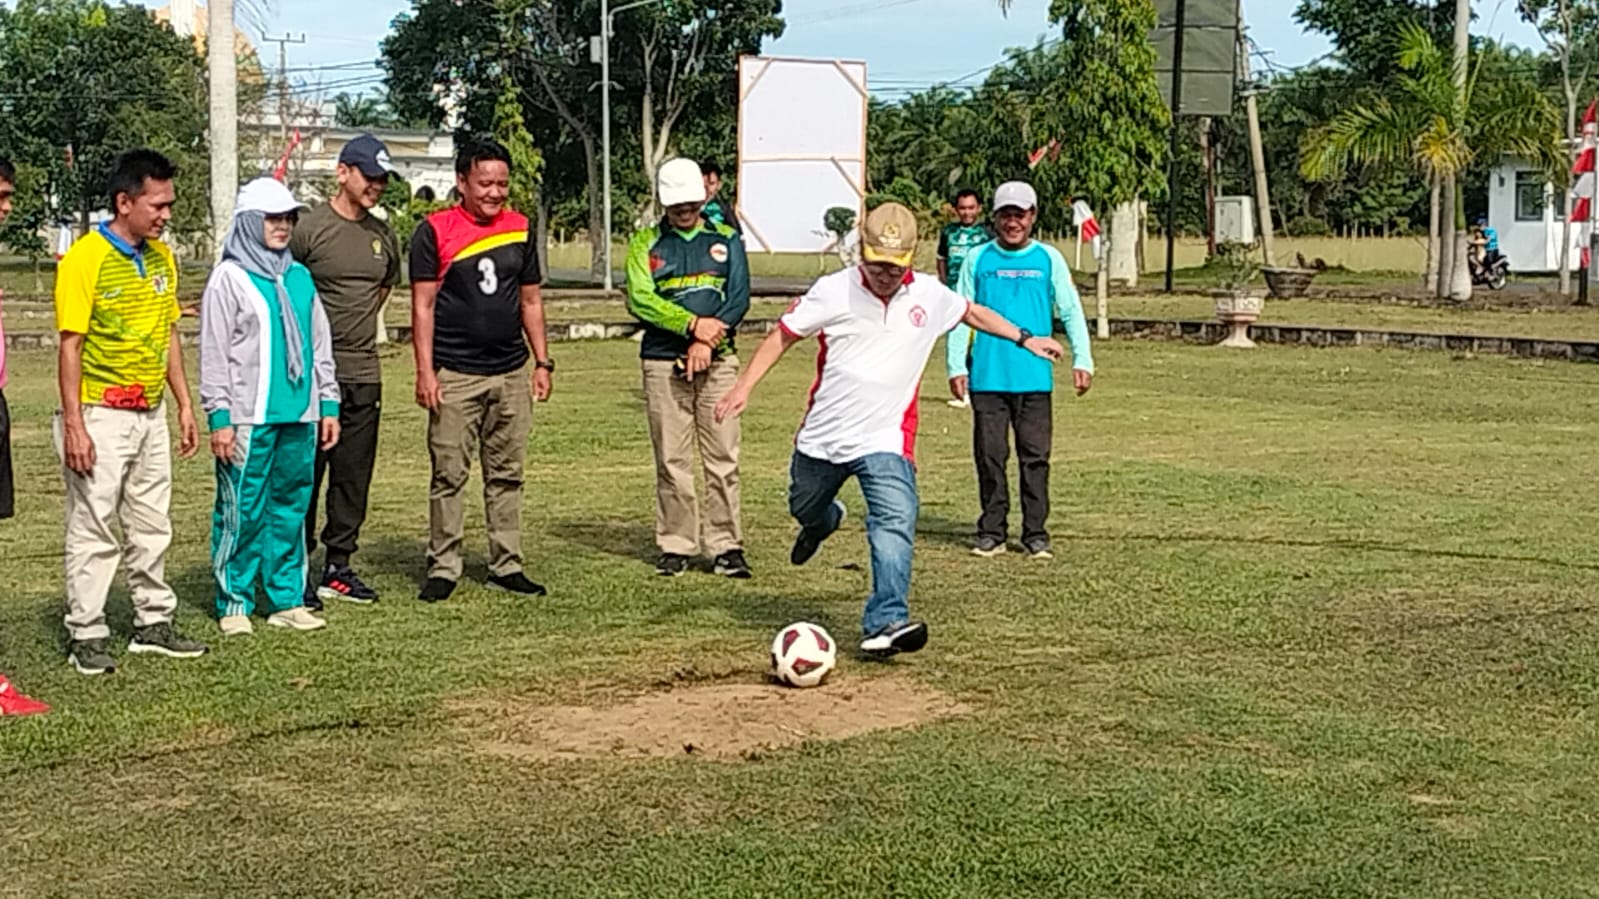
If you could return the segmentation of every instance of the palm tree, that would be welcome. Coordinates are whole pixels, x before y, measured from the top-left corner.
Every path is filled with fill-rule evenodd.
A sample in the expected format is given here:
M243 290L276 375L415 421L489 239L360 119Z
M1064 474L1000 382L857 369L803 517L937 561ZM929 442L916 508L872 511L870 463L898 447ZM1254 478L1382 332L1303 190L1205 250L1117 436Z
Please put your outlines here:
M1458 268L1468 264L1452 239L1458 202L1455 187L1474 158L1514 154L1547 164L1559 155L1558 113L1532 80L1511 78L1489 90L1477 90L1482 60L1467 79L1463 98L1457 87L1456 68L1448 53L1421 25L1408 24L1401 31L1398 63L1401 71L1387 91L1367 101L1352 104L1325 126L1309 133L1301 147L1301 171L1311 180L1329 180L1353 166L1410 166L1426 178L1431 194L1426 280L1429 290L1447 291Z

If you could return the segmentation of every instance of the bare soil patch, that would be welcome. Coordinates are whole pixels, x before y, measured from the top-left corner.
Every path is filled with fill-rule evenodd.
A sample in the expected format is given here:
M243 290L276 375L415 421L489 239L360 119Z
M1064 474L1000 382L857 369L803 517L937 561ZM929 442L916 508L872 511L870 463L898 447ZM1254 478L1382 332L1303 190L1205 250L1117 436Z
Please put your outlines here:
M635 696L609 705L548 706L533 700L502 699L458 703L452 709L480 752L515 759L638 758L696 757L719 760L751 759L771 750L815 740L837 740L875 731L910 728L965 713L968 709L947 695L905 679L886 677L798 689L762 684L718 684L687 687Z

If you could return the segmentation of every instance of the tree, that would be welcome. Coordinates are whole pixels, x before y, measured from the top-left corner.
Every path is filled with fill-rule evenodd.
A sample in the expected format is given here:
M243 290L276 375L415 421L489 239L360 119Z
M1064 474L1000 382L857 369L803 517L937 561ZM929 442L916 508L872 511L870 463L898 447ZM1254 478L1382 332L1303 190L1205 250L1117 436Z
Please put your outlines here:
M1399 38L1405 25L1423 26L1438 42L1446 45L1452 32L1455 7L1454 0L1300 0L1294 14L1295 20L1307 28L1327 36L1332 42L1338 56L1349 70L1370 82L1382 83L1399 74L1398 66Z
M144 7L111 6L96 0L21 0L13 8L0 8L0 78L13 87L0 120L0 144L15 161L32 166L42 178L50 221L75 216L86 226L91 213L106 206L106 176L114 155L130 147L147 146L167 154L179 167L178 199L171 228L180 238L203 234L207 229L206 85L202 60L192 43L154 21Z
M1428 31L1413 23L1401 29L1398 74L1383 92L1353 103L1326 126L1308 133L1301 148L1301 170L1312 181L1339 178L1351 167L1408 164L1424 176L1430 192L1427 282L1432 289L1447 287L1454 272L1441 266L1445 217L1456 218L1456 200L1444 188L1457 181L1478 154L1491 159L1508 153L1535 160L1549 160L1558 140L1553 108L1534 81L1526 79L1502 79L1487 83L1479 82L1483 62L1467 77L1462 104L1451 59Z
M1599 41L1599 0L1519 0L1518 6L1522 17L1536 28L1558 65L1565 126L1564 136L1571 146L1579 139L1578 110L1593 72L1594 52ZM1561 293L1569 297L1572 290L1570 259L1573 224L1569 216L1563 216L1559 277ZM1560 190L1569 191L1570 184L1569 167L1561 166L1555 181Z
M340 93L334 98L335 112L335 124L341 127L355 129L365 129L389 127L393 124L393 118L379 98L368 95L354 95L347 93Z
M508 76L503 76L501 86L501 91L496 101L492 126L495 139L506 148L511 158L511 170L509 196L512 207L526 212L536 209L538 188L542 167L542 161L525 124L518 90Z

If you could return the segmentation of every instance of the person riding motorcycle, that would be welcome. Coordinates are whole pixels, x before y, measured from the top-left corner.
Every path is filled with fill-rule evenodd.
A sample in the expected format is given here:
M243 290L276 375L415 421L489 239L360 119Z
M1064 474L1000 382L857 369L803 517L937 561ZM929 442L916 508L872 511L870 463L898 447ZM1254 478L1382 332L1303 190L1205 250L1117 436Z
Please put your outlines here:
M1471 235L1472 263L1479 269L1491 267L1500 257L1499 241L1496 230L1489 226L1486 218L1481 218L1474 225Z

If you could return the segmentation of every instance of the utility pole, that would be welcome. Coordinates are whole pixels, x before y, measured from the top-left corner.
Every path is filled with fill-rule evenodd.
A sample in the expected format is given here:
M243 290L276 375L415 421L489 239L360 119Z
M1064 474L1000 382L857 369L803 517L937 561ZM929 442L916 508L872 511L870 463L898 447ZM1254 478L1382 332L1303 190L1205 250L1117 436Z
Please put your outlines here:
M237 113L238 109L233 0L210 0L208 7L206 50L209 69L209 117L208 130L213 253L219 255L222 240L233 216L235 193L238 187Z
M1240 3L1238 35L1240 74L1243 85L1255 188L1258 223L1265 265L1269 268L1276 266L1272 210L1257 99L1257 91L1252 81L1247 33Z
M287 146L289 133L288 120L288 85L286 59L286 49L289 44L306 44L306 36L303 32L297 36L287 33L279 37L262 36L263 43L277 43L279 47L279 95L280 141L283 146Z

